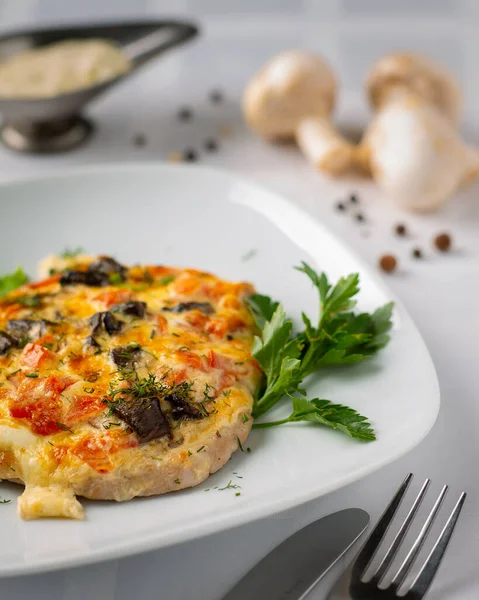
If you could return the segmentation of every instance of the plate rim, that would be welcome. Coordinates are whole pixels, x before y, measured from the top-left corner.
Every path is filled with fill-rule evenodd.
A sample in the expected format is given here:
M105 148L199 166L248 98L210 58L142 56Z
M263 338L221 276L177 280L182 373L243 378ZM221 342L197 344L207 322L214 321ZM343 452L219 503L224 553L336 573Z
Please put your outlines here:
M0 569L0 578L48 572L122 558L150 551L169 547L234 528L243 524L277 514L319 498L359 480L397 460L415 447L428 435L435 423L440 409L440 388L435 366L423 337L403 304L380 277L361 256L357 256L346 241L332 231L319 219L280 193L232 171L200 165L171 164L159 161L118 161L94 165L83 165L46 171L39 175L34 173L0 182L0 191L29 184L69 179L73 176L87 176L91 174L110 174L118 171L125 172L153 171L159 174L163 171L185 171L202 173L208 177L222 179L225 184L239 184L250 188L252 192L271 197L285 211L313 227L320 233L335 241L367 275L376 288L395 303L395 310L401 314L401 321L405 321L420 341L425 351L425 357L430 364L436 401L428 414L428 421L409 441L394 452L388 452L386 457L380 456L375 462L366 464L346 475L342 474L332 479L329 483L311 484L306 488L296 489L294 494L283 495L271 501L257 501L254 506L238 507L232 517L225 514L183 531L177 531L167 540L153 533L134 542L130 540L116 541L115 546L108 549L92 549L73 557L63 557L59 563L58 558L17 566ZM277 225L268 213L267 219ZM0 196L0 204L4 201Z

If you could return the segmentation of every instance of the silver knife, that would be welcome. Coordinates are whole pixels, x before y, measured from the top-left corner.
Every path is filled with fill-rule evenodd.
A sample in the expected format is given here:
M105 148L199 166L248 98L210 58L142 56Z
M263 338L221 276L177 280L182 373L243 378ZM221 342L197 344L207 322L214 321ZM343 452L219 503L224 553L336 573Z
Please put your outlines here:
M312 523L295 533L274 549L251 570L224 596L223 600L262 600L266 597L270 600L303 600L322 578L347 551L367 528L370 518L368 513L360 509L352 508L339 511Z

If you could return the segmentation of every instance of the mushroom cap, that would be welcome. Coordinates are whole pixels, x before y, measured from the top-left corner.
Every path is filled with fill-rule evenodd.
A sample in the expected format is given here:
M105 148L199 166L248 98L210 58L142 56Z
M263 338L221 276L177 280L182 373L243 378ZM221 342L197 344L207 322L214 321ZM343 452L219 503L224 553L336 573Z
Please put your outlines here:
M329 116L334 106L336 83L333 73L327 64L315 54L300 50L284 52L270 60L251 80L246 88L243 98L243 110L246 121L251 129L268 138L288 139L293 138L297 126L303 118L319 116Z
M418 102L414 106L407 97L388 105L376 115L369 127L365 139L362 144L368 155L370 168L374 179L390 198L405 209L417 211L429 211L439 209L461 184L476 177L479 172L479 157L477 151L464 144L451 120L447 118L434 105Z
M441 65L421 55L412 53L394 53L384 57L377 62L369 74L366 82L368 95L371 103L375 109L382 108L392 90L399 88L407 88L428 102L432 103L444 114L455 123L459 120L462 110L462 94L452 75Z

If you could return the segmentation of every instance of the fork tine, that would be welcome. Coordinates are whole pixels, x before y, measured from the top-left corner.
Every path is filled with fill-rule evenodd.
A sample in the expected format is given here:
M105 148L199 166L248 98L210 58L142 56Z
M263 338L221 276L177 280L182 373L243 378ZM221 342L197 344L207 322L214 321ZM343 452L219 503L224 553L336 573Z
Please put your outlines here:
M441 491L418 536L391 583L391 587L395 589L399 588L407 575L409 570L423 545L436 517L448 490L448 486L446 484Z
M370 582L374 582L376 585L380 584L387 570L397 553L402 543L419 508L430 484L430 479L426 479L409 512L403 522L398 532L373 576Z
M464 491L460 497L440 534L438 539L414 581L409 591L406 595L407 598L415 598L418 600L424 597L430 586L442 559L451 537L464 504L466 496Z
M362 576L369 566L377 551L400 505L414 475L410 473L405 479L401 485L375 527L361 550L353 566L352 575L354 579L360 580Z

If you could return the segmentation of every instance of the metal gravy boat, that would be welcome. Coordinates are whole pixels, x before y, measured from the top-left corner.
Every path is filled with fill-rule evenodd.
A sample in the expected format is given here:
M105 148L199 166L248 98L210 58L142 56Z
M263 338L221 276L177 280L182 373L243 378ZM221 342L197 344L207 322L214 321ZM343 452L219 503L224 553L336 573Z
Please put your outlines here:
M103 82L71 92L46 98L0 98L0 111L3 121L0 131L0 140L11 149L24 152L43 153L62 152L78 146L88 138L94 129L93 123L80 114L85 106L100 95L134 73L147 62L164 52L192 39L198 34L198 27L187 22L164 20L151 20L138 22L118 23L19 31L0 36L0 62L24 50L47 45L64 40L71 40L99 38L114 41L120 46L132 62L132 68L128 72Z

